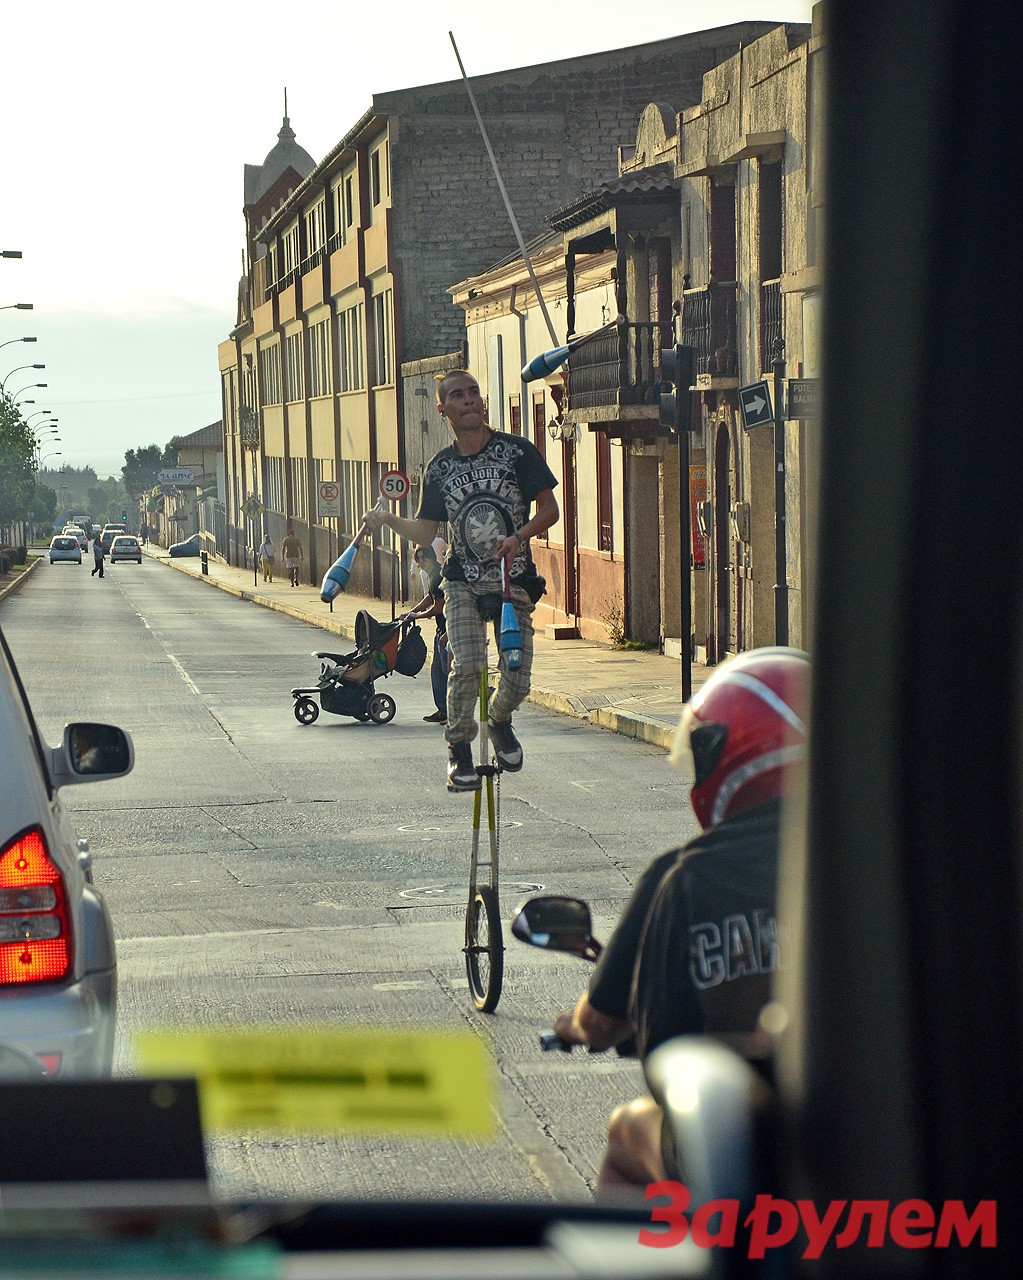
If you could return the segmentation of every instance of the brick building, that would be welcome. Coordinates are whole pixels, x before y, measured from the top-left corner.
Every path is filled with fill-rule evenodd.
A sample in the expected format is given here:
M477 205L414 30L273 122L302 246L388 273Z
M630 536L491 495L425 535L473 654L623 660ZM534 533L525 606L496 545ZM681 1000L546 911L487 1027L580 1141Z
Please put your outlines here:
M381 94L318 165L300 150L288 125L263 166L246 166L246 256L235 329L220 347L229 556L240 560L254 531L243 515L245 496L256 489L266 510L261 521L277 539L290 518L309 547L308 572L317 581L375 498L378 475L393 466L408 467L422 447L421 395L410 417L402 384L402 368L459 355L465 346L465 319L448 294L451 286L515 249L515 240L462 82L451 81ZM636 118L650 98L698 99L704 73L771 27L763 22L737 24L645 45L478 77L473 87L521 227L527 238L543 230L545 213L600 181L617 146L634 135ZM392 547L385 541L357 563L352 585L378 594L390 582ZM323 486L336 486L338 505L322 502Z

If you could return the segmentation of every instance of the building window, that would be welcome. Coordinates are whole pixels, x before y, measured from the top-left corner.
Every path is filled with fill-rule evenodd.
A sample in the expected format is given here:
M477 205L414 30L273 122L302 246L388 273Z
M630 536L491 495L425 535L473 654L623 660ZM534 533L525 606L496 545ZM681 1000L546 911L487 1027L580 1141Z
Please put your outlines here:
M319 255L324 245L325 239L325 202L321 199L305 216L306 240L306 257L305 262L308 267L314 266L319 260Z
M344 180L344 226L346 230L346 240L350 230L355 226L356 218L355 177L354 172L347 175Z
M282 241L283 254L281 283L284 288L292 282L299 266L300 247L298 223L296 221L284 234Z
M370 180L371 202L374 208L387 200L389 194L388 145L386 141L370 153Z
M285 474L285 461L284 457L268 456L265 459L265 468L266 486L263 501L266 509L283 515L285 511L286 499Z
M262 389L261 404L266 405L274 405L282 403L281 370L281 355L279 342L259 349L260 379Z
M509 429L512 434L522 436L521 411L521 396L517 394L509 397Z
M547 437L546 428L547 414L546 395L545 391L538 391L533 393L532 408L532 434L533 442L543 458L546 460L547 452ZM537 541L549 542L549 532L545 532L535 537Z
M330 327L329 318L311 326L309 332L309 394L311 398L322 397L330 394L332 385L331 370Z
M607 432L599 431L594 433L596 444L597 528L598 550L606 552L613 552L611 449L610 442Z
M342 461L341 488L341 521L340 540L347 541L352 538L361 526L363 516L372 504L369 495L369 463L364 461Z
M375 385L386 385L394 382L394 354L392 300L392 290L387 290L372 298L372 311L374 346L376 357L376 370Z
M305 394L304 385L304 374L302 352L302 335L300 331L286 337L284 341L284 389L287 402L291 402L303 399Z
M286 514L290 517L305 521L308 513L307 498L307 480L306 461L304 457L290 459L291 497L291 504Z
M341 392L363 390L365 386L364 323L364 305L360 303L341 312L338 317L339 329L339 340Z

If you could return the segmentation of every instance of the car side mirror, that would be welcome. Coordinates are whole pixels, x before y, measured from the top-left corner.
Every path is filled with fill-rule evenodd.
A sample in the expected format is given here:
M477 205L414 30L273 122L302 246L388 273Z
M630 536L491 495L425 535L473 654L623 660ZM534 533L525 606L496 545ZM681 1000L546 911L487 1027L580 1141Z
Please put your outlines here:
M76 722L65 727L62 746L51 752L51 774L55 786L123 777L132 770L134 763L134 751L131 738L124 730L112 725L88 722Z
M593 937L591 915L588 904L581 899L551 895L545 895L526 900L519 908L511 923L512 934L519 940L540 948L571 953L589 959L595 959L600 951L600 945Z

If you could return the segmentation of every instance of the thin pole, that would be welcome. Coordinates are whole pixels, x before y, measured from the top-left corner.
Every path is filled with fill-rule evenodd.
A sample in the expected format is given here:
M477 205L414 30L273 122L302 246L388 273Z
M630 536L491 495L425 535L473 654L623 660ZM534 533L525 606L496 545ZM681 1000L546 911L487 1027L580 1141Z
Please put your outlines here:
M785 421L784 388L785 365L783 340L777 339L774 345L773 376L774 389L775 517L776 547L775 623L777 645L786 646L789 642L789 615L787 573Z
M519 248L530 278L552 342L557 346L559 341L548 311L518 224L473 92L464 68L453 33L449 31L449 36L475 117L477 121Z

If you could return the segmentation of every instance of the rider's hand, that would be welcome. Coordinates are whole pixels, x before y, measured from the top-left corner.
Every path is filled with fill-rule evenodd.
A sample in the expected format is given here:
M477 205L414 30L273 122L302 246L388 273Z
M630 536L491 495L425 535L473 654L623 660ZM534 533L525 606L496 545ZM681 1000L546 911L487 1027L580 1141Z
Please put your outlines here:
M365 513L363 517L363 522L371 533L375 533L379 531L384 524L389 513L379 507L374 507Z
M494 555L495 561L504 561L506 572L510 580L514 560L520 548L521 544L517 534L513 534L499 542L495 548Z

